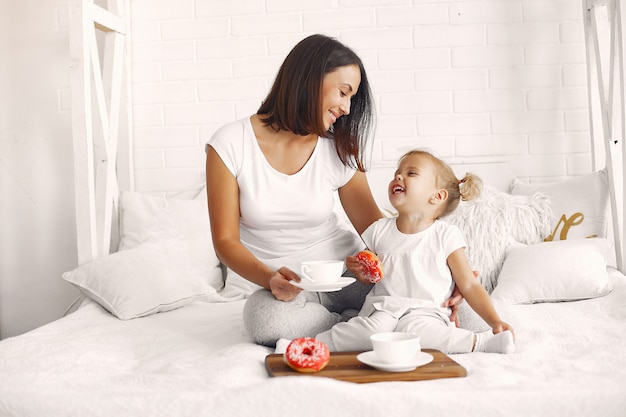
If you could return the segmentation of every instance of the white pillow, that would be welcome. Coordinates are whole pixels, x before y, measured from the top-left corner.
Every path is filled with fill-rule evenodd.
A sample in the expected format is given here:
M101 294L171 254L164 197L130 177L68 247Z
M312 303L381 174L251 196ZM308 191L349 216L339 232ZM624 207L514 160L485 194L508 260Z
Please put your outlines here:
M143 193L122 191L120 198L121 215L120 224L120 251L126 250L148 241L157 242L180 238L184 241L191 260L191 265L206 281L210 285L219 290L223 287L224 283L223 275L220 263L213 246L205 191L201 191L195 199L183 199L169 198Z
M463 233L468 245L466 252L471 268L479 272L479 280L488 292L492 291L497 282L497 278L505 258L507 247L518 242L528 244L539 243L548 232L550 225L550 210L549 203L546 197L540 195L520 196L514 196L485 185L478 199L466 202L462 201L456 211L442 219L445 221L457 225Z
M77 286L86 295L98 303L118 318L126 320L166 311L181 307L198 299L218 299L215 289L209 285L191 268L189 255L179 247L179 242L174 240L166 242L147 242L128 250L121 251L92 261L62 275L63 279Z
M515 178L510 189L511 194L528 195L536 193L541 193L549 197L553 214L550 232L544 237L546 241L555 241L575 238L598 237L607 237L609 199L608 201L609 190L607 173L604 169L587 175L560 182L543 184L527 184Z
M569 301L592 298L607 295L612 289L612 283L609 279L606 267L609 248L609 242L603 238L592 238L588 239L575 239L541 243L536 245L511 247L501 271L497 286L491 295L492 300L509 304L527 304L545 302Z

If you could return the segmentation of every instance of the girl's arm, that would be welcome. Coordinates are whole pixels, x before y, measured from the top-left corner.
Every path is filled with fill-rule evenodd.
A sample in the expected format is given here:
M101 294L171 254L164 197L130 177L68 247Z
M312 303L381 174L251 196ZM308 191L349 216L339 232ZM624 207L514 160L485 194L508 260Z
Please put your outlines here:
M301 290L287 282L291 280L299 281L299 276L285 267L277 271L273 270L259 260L240 243L240 231L239 190L237 180L228 169L213 148L209 146L207 150L206 167L206 178L208 205L212 237L215 250L220 261L241 276L271 291L278 300L288 301L293 299Z
M496 311L487 292L475 277L473 272L466 257L464 248L460 248L450 254L447 260L453 278L460 292L467 301L472 309L492 328L494 334L507 330L513 331L510 325L502 321Z

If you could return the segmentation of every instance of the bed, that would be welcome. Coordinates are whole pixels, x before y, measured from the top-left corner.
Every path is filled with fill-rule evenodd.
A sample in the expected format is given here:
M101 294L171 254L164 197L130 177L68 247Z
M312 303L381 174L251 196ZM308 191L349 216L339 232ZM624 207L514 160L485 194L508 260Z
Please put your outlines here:
M245 333L240 318L244 300L222 303L194 302L186 307L136 320L120 321L92 301L68 317L16 338L3 341L0 350L0 414L7 416L57 416L61 415L120 416L161 416L270 415L372 415L389 411L398 416L455 414L493 416L569 415L574 416L623 416L626 405L623 389L626 375L623 347L626 316L626 279L612 270L613 291L605 297L561 304L519 305L499 309L518 328L517 353L510 355L477 354L453 355L453 359L468 370L468 377L427 381L357 384L310 376L268 377L262 362L271 349L252 344Z
M0 415L17 416L86 415L96 416L129 415L138 416L271 415L366 415L391 411L396 416L453 414L490 416L579 415L622 416L625 409L626 355L622 352L626 336L626 277L612 266L611 242L604 238L575 238L576 227L571 228L566 239L543 243L539 237L553 231L553 210L564 201L549 197L551 183L539 191L523 189L527 184L513 181L515 195L487 185L480 200L462 205L452 220L463 227L474 247L489 245L491 256L485 257L475 250L468 256L482 271L482 282L491 292L500 314L517 329L517 351L510 355L473 353L449 356L468 371L465 377L409 382L379 382L360 384L307 375L269 377L263 361L274 349L254 344L242 324L243 296L224 286L223 271L217 259L204 255L212 250L203 189L193 199L187 195L170 198L135 192L122 192L120 200L121 250L86 263L63 275L86 294L76 312L28 333L0 342ZM558 184L557 190L601 189L607 175L601 171ZM605 216L588 227L607 227L608 196L604 191L592 206L580 208L590 220ZM461 309L462 326L482 330L486 325L466 308ZM494 227L490 228L480 216L489 217ZM484 178L494 166L486 163ZM518 222L532 223L533 227L520 227ZM575 197L565 204L576 204ZM475 231L476 222L484 226Z
M213 251L203 187L167 196L130 191L132 167L121 138L87 134L94 124L84 119L90 108L74 120L77 176L77 227L80 265L62 276L82 291L77 308L65 317L22 335L0 341L0 416L111 416L382 415L406 416L423 415L539 416L548 415L591 416L623 416L626 412L626 353L626 276L622 274L619 219L614 170L609 164L588 174L555 183L529 184L514 177L506 162L454 163L456 172L474 171L486 182L481 199L464 204L448 219L463 229L469 243L468 256L502 317L516 328L516 353L505 355L477 353L449 355L468 372L464 377L405 382L393 381L359 384L313 375L269 376L264 361L275 349L254 344L243 326L242 313L248 292L232 284ZM383 190L394 167L378 167L367 172L379 206L389 210ZM118 34L125 32L121 22L94 5L99 26ZM486 325L463 304L460 313L462 326L477 331L486 329ZM85 60L73 67L80 76L73 89L85 89ZM75 105L87 108L92 101L78 98ZM107 102L121 112L119 97ZM83 15L76 0L69 11ZM112 140L106 145L97 146L92 141ZM93 153L112 152L104 159ZM124 86L123 77L113 84ZM108 120L117 127L122 122Z

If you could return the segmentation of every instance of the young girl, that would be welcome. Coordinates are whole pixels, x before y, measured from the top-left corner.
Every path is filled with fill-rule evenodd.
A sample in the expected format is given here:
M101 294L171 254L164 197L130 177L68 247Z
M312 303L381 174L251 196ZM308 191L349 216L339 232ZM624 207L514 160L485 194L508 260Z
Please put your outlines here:
M390 202L398 212L398 217L380 219L369 227L362 236L368 247L378 255L383 264L384 278L376 284L368 295L358 316L348 321L337 324L327 331L317 334L316 338L326 343L331 351L371 350L370 335L379 332L395 331L412 333L420 336L422 348L431 348L447 353L464 353L476 351L500 353L512 353L515 347L513 329L499 317L487 293L475 277L466 257L464 249L466 245L460 229L439 219L456 210L460 200L470 200L477 197L480 192L481 180L473 174L467 174L460 181L448 165L431 154L420 150L412 150L400 158L398 168L388 190ZM490 326L493 330L478 334L456 327L450 320L450 309L441 305L452 295L455 284L469 304ZM362 274L362 268L349 256L346 261L349 269L357 275Z

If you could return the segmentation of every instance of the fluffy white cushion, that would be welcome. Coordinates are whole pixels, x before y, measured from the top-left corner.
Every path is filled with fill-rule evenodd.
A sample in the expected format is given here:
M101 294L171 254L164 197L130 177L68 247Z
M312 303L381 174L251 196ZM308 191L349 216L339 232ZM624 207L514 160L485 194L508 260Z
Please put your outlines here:
M84 294L98 303L120 319L132 319L181 307L198 299L218 299L215 289L206 283L190 265L190 257L180 246L176 240L171 241L147 242L130 249L118 252L92 261L62 275L63 279L77 286Z
M461 202L457 210L442 220L457 225L464 233L468 246L466 251L470 264L474 270L478 271L481 283L488 292L492 291L497 282L497 278L505 258L507 247L518 242L528 244L539 243L548 232L550 227L550 207L547 198L541 195L515 196L498 190L492 187L485 186L479 198L473 201Z
M553 214L550 233L545 236L546 241L591 237L607 237L608 212L609 202L608 197L609 189L607 171L604 169L587 175L560 182L543 184L527 184L515 178L510 189L511 194L524 195L530 195L536 193L541 193L549 197Z
M510 304L522 304L586 299L606 295L613 289L606 270L609 244L605 238L591 238L539 243L535 245L511 247L501 271L497 286L491 295L494 301Z
M179 199L134 192L122 192L120 198L121 215L120 222L120 251L131 249L144 242L158 242L173 239L180 239L190 257L190 264L196 272L204 278L208 284L219 290L223 287L224 283L221 266L213 248L205 191L201 190L195 199Z

